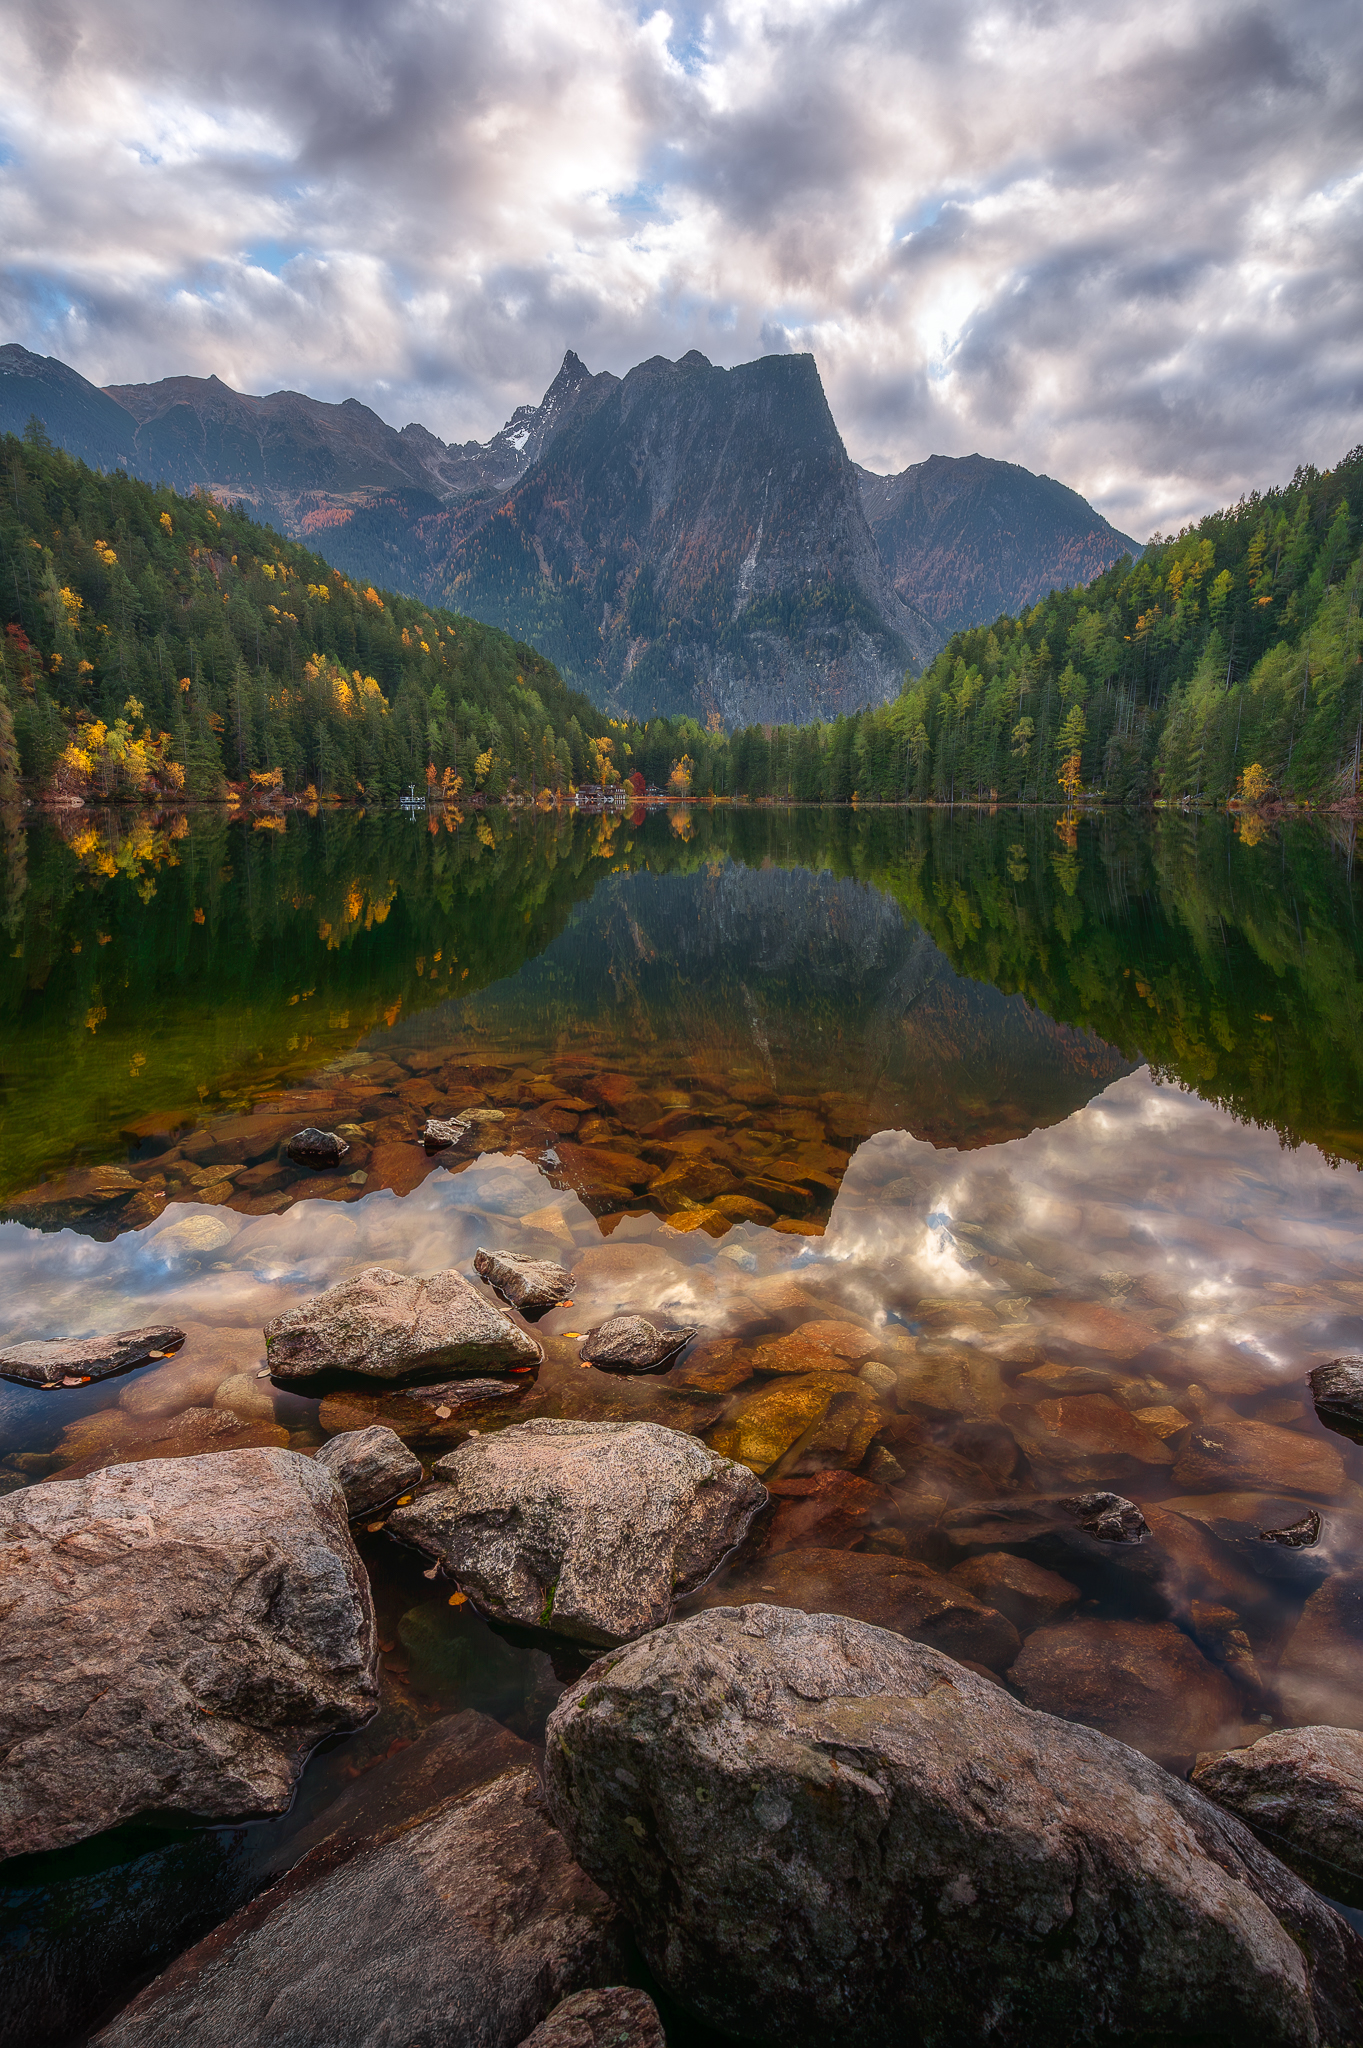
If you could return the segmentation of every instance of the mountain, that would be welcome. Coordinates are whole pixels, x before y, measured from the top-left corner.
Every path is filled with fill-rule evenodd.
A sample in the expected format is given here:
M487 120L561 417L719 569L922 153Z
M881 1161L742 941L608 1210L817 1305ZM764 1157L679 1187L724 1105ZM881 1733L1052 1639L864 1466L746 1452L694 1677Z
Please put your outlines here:
M1079 494L1051 478L977 454L959 459L935 455L887 478L857 468L867 518L897 593L918 605L944 635L1028 609L1053 590L1087 583L1124 555L1140 557L1141 545L1106 522Z
M864 516L854 470L833 421L812 356L777 356L723 371L694 350L676 363L654 357L621 379L600 375L581 387L539 456L499 501L471 504L424 525L448 602L536 644L582 687L620 712L718 714L726 724L826 718L895 696L906 669L932 657L940 640L921 613L891 589Z
M95 468L110 469L133 458L136 424L124 407L55 358L38 356L15 344L0 346L0 432L22 434L31 416L40 418L51 438L65 451Z

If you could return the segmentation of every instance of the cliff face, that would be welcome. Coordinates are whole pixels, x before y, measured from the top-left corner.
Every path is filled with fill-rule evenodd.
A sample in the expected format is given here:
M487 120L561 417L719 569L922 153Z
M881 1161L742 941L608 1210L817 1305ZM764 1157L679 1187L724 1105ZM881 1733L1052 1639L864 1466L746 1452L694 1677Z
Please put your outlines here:
M895 695L906 669L929 658L939 641L923 614L892 590L863 513L856 476L833 422L812 356L775 356L725 372L694 351L675 364L655 357L619 380L603 375L582 386L537 461L495 506L471 506L424 525L433 560L444 557L443 591L452 604L533 641L599 700L623 711L718 713L727 724L830 716Z
M1124 554L1141 555L1140 545L1110 525L1080 495L1052 479L977 454L963 458L933 456L888 478L857 470L866 515L896 592L918 604L943 636L1030 607L1054 589L1087 582Z

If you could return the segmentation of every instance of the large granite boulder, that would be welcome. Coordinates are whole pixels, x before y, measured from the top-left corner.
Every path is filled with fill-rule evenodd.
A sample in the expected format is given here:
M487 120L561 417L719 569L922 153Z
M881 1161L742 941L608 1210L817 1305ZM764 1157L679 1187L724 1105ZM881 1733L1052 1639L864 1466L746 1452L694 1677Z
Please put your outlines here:
M0 1351L0 1377L22 1384L46 1387L103 1379L168 1356L185 1342L185 1330L170 1326L149 1326L105 1336L74 1339L36 1340L9 1345Z
M1286 1861L1320 1889L1356 1907L1363 1904L1363 1733L1350 1729L1318 1726L1275 1731L1244 1747L1200 1759L1191 1777L1198 1789L1249 1825Z
M315 1454L315 1461L332 1475L344 1494L352 1519L377 1507L417 1484L422 1476L422 1463L391 1428L377 1423L363 1429L342 1433L323 1444Z
M469 1441L436 1462L432 1476L447 1483L392 1513L387 1529L442 1563L481 1612L497 1620L547 1628L590 1645L606 1645L634 1637L668 1620L674 1600L701 1587L743 1537L767 1495L755 1477L688 1435L651 1423L535 1419Z
M443 1804L432 1814L359 1843L340 1833L311 1851L288 1875L179 1958L96 2037L100 2048L372 2048L378 2043L458 2043L460 2048L514 2048L566 1995L586 1986L619 1982L623 1961L619 1924L611 1904L573 1861L563 1839L546 1818L536 1772L522 1767Z
M0 1690L0 1857L59 1847L151 1810L224 1819L278 1813L287 1806L307 1755L324 1735L362 1725L378 1705L376 1632L370 1587L349 1535L345 1502L333 1479L310 1459L279 1449L233 1451L107 1468L86 1478L27 1488L0 1501L0 1603L5 1681Z
M754 1606L693 1615L599 1660L561 1699L547 1725L549 1807L582 1865L620 1904L659 1983L704 2020L727 2033L808 2048L902 2048L903 2043L1007 2043L1009 2048L1093 2048L1119 2042L1321 2048L1363 2038L1363 1941L1238 1823L1142 1756L1090 1730L1034 1713L940 1653L854 1620Z
M416 1279L375 1265L271 1320L264 1331L269 1368L277 1379L308 1377L338 1369L389 1381L430 1377L453 1372L477 1373L538 1363L541 1353L538 1344L455 1271Z

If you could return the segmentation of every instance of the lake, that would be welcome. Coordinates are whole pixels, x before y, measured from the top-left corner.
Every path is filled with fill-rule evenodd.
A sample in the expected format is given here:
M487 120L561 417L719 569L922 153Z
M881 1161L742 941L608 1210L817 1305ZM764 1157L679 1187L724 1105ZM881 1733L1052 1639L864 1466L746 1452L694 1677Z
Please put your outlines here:
M1198 1753L1308 1720L1363 1726L1363 1644L1340 1597L1363 1566L1363 1452L1316 1417L1306 1371L1363 1347L1363 1045L1353 828L1213 816L701 807L603 817L81 813L9 827L0 849L0 1343L173 1321L189 1333L180 1355L117 1379L50 1390L0 1383L0 1491L143 1459L270 1442L309 1452L335 1433L386 1420L429 1462L465 1438L534 1415L654 1420L701 1436L763 1477L772 1500L740 1553L690 1605L759 1598L910 1628L1048 1710L1092 1723L1183 1772ZM8 1866L0 1910L2 1992L32 2042L66 2040L259 1886L361 1773L454 1708L477 1707L531 1740L586 1655L557 1639L488 1626L386 1533L382 1514L355 1531L379 1601L384 1705L368 1728L322 1746L283 1820L232 1829L143 1824ZM575 1297L534 1325L545 1359L504 1398L464 1408L357 1384L304 1394L265 1375L262 1324L363 1265L470 1272L476 1248L525 1250L573 1269ZM581 1365L579 1336L619 1309L656 1312L699 1333L668 1372L627 1379ZM349 1149L332 1172L291 1166L282 1148L306 1124L339 1131ZM1099 1495L1136 1504L1147 1540L1114 1541ZM425 1120L468 1114L472 1138L428 1156Z

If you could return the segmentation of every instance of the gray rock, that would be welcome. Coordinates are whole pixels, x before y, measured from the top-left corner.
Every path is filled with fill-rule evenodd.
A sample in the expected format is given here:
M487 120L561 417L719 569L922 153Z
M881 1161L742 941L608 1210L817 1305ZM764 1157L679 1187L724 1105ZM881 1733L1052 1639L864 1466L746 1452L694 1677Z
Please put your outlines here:
M588 1644L605 1645L634 1637L668 1620L674 1601L702 1586L744 1536L767 1495L752 1473L713 1452L697 1439L655 1424L534 1419L467 1442L435 1463L433 1476L449 1482L391 1515L387 1529L441 1562L481 1613L499 1620L546 1628Z
M1137 1753L1092 1731L1025 1710L1001 1690L935 1651L853 1620L755 1606L693 1615L599 1660L563 1697L548 1721L546 1762L551 1810L584 1868L622 1905L657 1980L701 2018L728 2033L809 2048L983 2042L1018 2048L1094 2048L1111 2043L1274 2043L1276 2048L1320 2048L1363 2038L1363 1941L1239 1823Z
M47 1387L60 1385L67 1379L99 1380L127 1371L178 1350L185 1340L185 1330L169 1326L151 1326L105 1336L81 1339L40 1340L8 1346L0 1351L0 1376L19 1383Z
M284 1878L181 1957L95 2038L101 2048L344 2048L375 2048L378 2043L458 2044L458 2048L514 2048L567 1993L620 1978L623 1960L620 1925L611 1904L573 1861L562 1838L547 1820L535 1770L523 1767L445 1803L427 1817L359 1844L340 1833L313 1850Z
M330 1439L315 1453L315 1462L329 1471L343 1492L352 1519L388 1501L421 1481L422 1463L391 1428L377 1424L368 1428L344 1433Z
M0 1724L0 1857L62 1846L150 1810L225 1819L277 1813L286 1808L308 1752L325 1734L362 1725L378 1705L376 1632L370 1587L349 1535L343 1498L332 1477L308 1458L279 1449L245 1450L109 1467L84 1479L45 1483L0 1500L0 1613L5 1614Z
M545 1311L569 1299L574 1291L571 1275L559 1264L518 1254L493 1252L480 1248L475 1253L474 1270L518 1309L534 1312Z
M665 2048L666 2037L656 2006L646 1992L624 1985L578 1992L563 2001L527 2038L521 2048Z
M1318 1417L1327 1427L1356 1441L1363 1441L1363 1357L1343 1357L1311 1370L1307 1377Z
M538 1344L455 1271L416 1279L375 1265L267 1323L264 1332L269 1368L276 1378L306 1377L337 1368L385 1380L425 1377L452 1370L473 1373L537 1363L541 1355Z
M288 1157L295 1163L315 1168L335 1167L350 1150L349 1144L337 1132L321 1130L315 1127L306 1127L289 1139L286 1148Z
M1245 1747L1198 1760L1191 1779L1198 1789L1256 1830L1280 1856L1318 1888L1356 1907L1363 1904L1363 1732L1315 1725L1274 1732Z
M469 1120L463 1118L449 1119L438 1119L432 1118L427 1120L423 1133L423 1144L427 1153L432 1154L459 1146L475 1127Z
M589 1336L580 1346L581 1357L600 1369L617 1372L654 1371L664 1365L697 1335L695 1326L658 1326L642 1316L622 1315L610 1319Z

